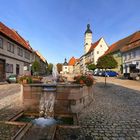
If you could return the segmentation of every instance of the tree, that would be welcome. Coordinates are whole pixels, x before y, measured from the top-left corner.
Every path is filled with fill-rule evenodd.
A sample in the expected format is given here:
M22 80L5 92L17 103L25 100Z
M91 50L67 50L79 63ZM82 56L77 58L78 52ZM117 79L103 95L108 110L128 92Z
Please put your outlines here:
M60 63L58 63L57 66L58 73L60 73L62 70L62 66L64 66Z
M101 69L105 69L106 72L106 69L112 69L117 67L118 63L117 62L112 55L107 55L100 57L98 60L97 64L97 68ZM105 86L106 84L106 75L105 77Z
M94 64L89 64L88 66L87 64L87 68L90 70L94 70L93 71L96 69L96 65Z
M51 63L48 64L47 72L48 74L52 74L52 72L53 64Z
M37 74L40 70L40 63L36 60L35 60L32 65L32 72Z

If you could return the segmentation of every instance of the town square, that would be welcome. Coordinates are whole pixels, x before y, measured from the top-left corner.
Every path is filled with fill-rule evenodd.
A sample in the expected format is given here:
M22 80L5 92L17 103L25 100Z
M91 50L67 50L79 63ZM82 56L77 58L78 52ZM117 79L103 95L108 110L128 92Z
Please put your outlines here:
M140 22L139 0L110 0L106 1L100 0L73 0L69 1L61 0L41 0L21 1L15 0L11 1L7 0L2 0L0 6L0 140L140 140L140 27L139 20Z

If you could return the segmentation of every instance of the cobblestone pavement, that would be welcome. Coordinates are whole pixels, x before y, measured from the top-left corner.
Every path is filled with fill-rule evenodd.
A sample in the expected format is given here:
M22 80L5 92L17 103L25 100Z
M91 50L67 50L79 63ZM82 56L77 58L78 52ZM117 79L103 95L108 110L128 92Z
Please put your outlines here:
M81 134L80 128L66 128L60 127L62 128L57 128L55 135L54 140L85 140L85 138L82 133Z
M125 79L121 79L118 77L107 77L107 83L113 83L113 84L122 86L127 88L136 90L140 91L140 81L132 80ZM104 82L105 80L105 78L103 77L95 77L95 79L98 79L98 82Z
M4 85L0 85L0 140L8 140L12 139L15 134L17 133L22 126L13 124L6 124L5 121L7 121L13 117L15 115L21 111L22 109L20 105L21 105L21 85L19 84L2 84Z
M11 140L20 129L22 126L23 125L17 125L7 124L3 122L0 122L0 140Z
M118 86L122 84L118 79L116 80L112 78L113 79L112 82L108 83L106 88L105 86L104 88L103 78L97 78L97 82L94 86L93 102L91 103L89 107L84 109L81 113L79 117L79 121L81 128L82 126L82 131L85 136L89 136L87 140L118 140L140 140L140 90L135 90L134 85L128 88L120 86ZM131 82L128 84L126 80L127 85L124 86L128 86ZM115 82L116 85L112 84ZM108 81L111 81L109 78Z
M15 94L19 92L21 87L20 88L20 84L6 84L4 85L0 85L0 99L1 99L12 94Z
M20 111L22 110L20 104L21 106L21 96L20 98L21 85L19 84L6 84L4 85L0 85L0 121L5 121L9 120L9 119Z

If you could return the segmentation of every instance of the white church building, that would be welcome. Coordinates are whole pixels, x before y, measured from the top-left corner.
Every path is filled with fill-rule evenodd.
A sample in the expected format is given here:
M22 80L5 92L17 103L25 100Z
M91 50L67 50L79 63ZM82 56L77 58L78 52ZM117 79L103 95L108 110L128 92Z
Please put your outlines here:
M93 43L92 42L92 32L90 28L90 26L88 23L87 28L84 35L84 56L83 54L80 58L80 65L81 73L85 73L87 70L87 68L86 68L88 64L97 64L98 58L100 57L107 51L108 47L107 43L105 42L104 38L100 38L100 39Z
M108 46L104 39L105 38L100 38L100 39L93 43L92 40L92 32L90 28L90 26L91 25L87 24L87 28L84 35L84 53L79 59L75 59L73 56L69 61L69 63L66 62L66 59L63 65L63 69L62 71L63 73L67 73L72 74L72 73L79 74L77 73L82 74L86 73L87 70L88 72L87 65L90 64L97 64L98 58L102 56L108 49Z

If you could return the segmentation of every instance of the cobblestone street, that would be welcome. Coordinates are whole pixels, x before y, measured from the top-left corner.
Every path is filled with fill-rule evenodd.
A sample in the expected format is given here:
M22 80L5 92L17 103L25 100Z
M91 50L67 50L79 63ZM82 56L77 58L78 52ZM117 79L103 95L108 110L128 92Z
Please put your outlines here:
M7 84L3 85L0 85L0 121L5 120L5 121L9 119L15 114L21 110L21 85L19 84Z
M83 134L86 136L88 136L88 140L119 140L140 140L140 92L139 88L140 86L140 82L133 81L127 80L123 80L111 78L107 78L108 82L107 87L104 87L104 78L99 77L98 76L96 85L94 85L94 89L93 102L89 107L84 109L81 113L79 117L79 121L82 128ZM119 86L122 85L126 87ZM134 91L135 87L137 87L136 90L135 89ZM122 84L122 83L126 83L127 84Z
M60 131L61 139L67 140L73 137L80 140L140 140L140 82L137 81L125 80L114 78L107 78L107 87L104 86L104 77L94 77L98 79L94 87L93 102L79 114L79 120L80 128L70 130L68 129ZM15 114L19 112L21 108L18 105L20 101L19 98L20 98L19 94L21 89L20 85L16 84L9 84L5 85L0 85L0 102L1 106L5 106L0 110L0 121L5 121L12 117ZM74 131L73 135L68 135L70 131ZM7 130L10 131L10 129ZM9 135L10 137L10 132Z

